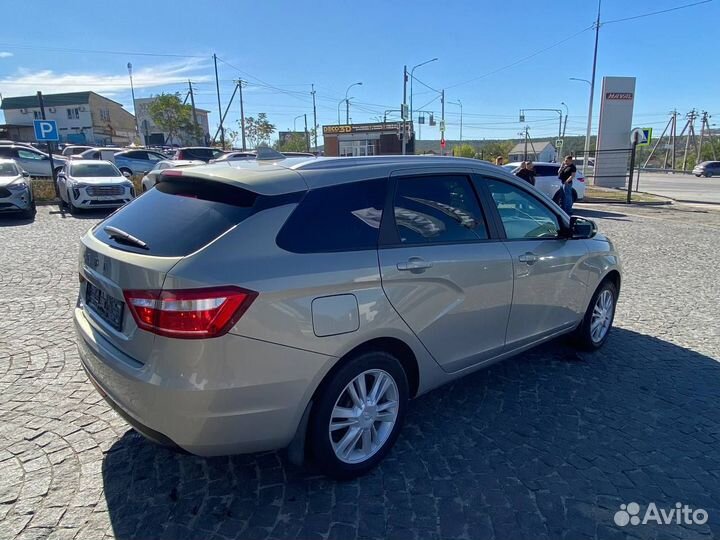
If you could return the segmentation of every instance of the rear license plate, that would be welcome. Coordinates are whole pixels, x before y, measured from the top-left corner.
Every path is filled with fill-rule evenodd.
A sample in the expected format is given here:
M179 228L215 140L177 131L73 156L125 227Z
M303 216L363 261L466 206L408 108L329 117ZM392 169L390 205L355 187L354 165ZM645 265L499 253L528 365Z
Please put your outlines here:
M85 300L87 305L91 308L105 321L118 331L122 331L122 325L124 309L124 302L118 300L110 296L106 293L93 285L89 282L86 282L86 289Z

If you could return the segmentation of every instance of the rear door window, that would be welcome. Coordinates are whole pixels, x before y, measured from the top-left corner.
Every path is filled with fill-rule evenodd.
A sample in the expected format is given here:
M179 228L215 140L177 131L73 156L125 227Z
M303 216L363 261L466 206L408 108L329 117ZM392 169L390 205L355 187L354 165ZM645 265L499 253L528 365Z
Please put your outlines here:
M399 178L394 200L394 215L400 242L406 245L417 244L469 242L488 239L487 227L476 195L468 177L459 175L429 176L403 178Z
M386 190L387 180L380 179L333 186L312 190L308 192L282 228L277 238L278 247L296 253L313 253L364 250L377 248L379 231Z
M178 257L187 255L203 247L251 215L257 194L236 187L216 182L172 180L168 179L156 185L155 189L150 190L119 210L95 228L94 235L103 242L118 249L153 256ZM102 229L108 225L126 232L147 244L147 249L112 238Z
M534 165L535 170L537 176L548 176L557 178L559 170L559 165Z

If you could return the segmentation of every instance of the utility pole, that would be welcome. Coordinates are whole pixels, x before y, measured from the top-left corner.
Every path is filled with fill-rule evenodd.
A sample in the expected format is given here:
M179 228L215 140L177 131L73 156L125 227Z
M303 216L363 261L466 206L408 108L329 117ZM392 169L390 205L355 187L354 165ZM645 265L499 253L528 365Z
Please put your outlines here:
M240 103L241 127L241 136L242 150L245 151L246 149L245 120L244 111L244 104L242 90L244 84L242 80L238 80L239 95Z
M190 80L188 80L189 90L189 94L191 102L193 121L194 125L197 129L199 126L197 117L196 106L195 108L194 94L192 84Z
M692 137L694 146L696 146L696 141L694 127L694 123L697 116L697 111L693 108L687 115L688 120L684 129L683 130L683 134L687 128L686 142L685 147L682 170L685 171L686 169L688 152L689 150L690 138Z
M596 75L597 58L598 48L599 32L600 26L601 0L598 0L598 5L597 18L595 24L595 41L593 59L592 73L590 85L590 91L588 111L588 116L584 154L584 163L588 163L590 150L590 143L592 123L592 116L594 95L594 91Z
M441 92L441 151L441 155L445 155L444 149L445 139L445 107L444 88Z
M133 104L133 114L135 118L136 137L139 141L139 135L140 133L137 113L135 96L134 91L134 87L132 73L132 63L128 62L127 66L129 74L131 89L132 98Z
M706 111L702 111L702 115L701 130L700 139L696 161L696 164L699 164L702 160L702 151L705 134L706 130L709 137L709 143L713 153L713 159L716 159L716 155L715 148L712 142L711 132L709 122L710 117Z
M310 149L310 142L308 129L307 120L307 114L304 114L305 135L306 143L306 149L309 153Z
M671 149L672 153L671 162L671 170L675 171L676 165L676 146L677 124L677 110L673 110L672 122L671 133Z
M647 168L648 164L652 158L654 154L659 147L665 135L670 128L670 132L668 138L674 140L674 133L672 127L675 121L677 113L676 111L671 111L671 117L665 127L662 133L656 142L647 158L643 168ZM667 168L667 164L669 155L669 144L666 150L665 157L663 163L663 168Z
M408 81L407 66L405 64L403 74L403 88L402 115L402 128L401 132L402 142L402 155L406 155L407 151L407 83Z
M216 82L216 86L218 106L219 120L219 129L220 135L221 145L224 150L225 147L225 136L223 124L223 115L221 101L219 85L218 71L217 64L217 58L216 54L213 54L214 65L214 69Z
M314 129L313 133L314 137L314 151L317 152L318 148L318 127L317 123L316 102L316 92L314 89L314 83L311 86L312 91L311 91L313 103L313 125Z

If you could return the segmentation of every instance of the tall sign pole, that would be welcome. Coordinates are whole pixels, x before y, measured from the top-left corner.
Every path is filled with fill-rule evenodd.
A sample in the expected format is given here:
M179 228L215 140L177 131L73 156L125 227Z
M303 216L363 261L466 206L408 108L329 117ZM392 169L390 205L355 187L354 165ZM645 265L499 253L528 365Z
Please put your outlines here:
M597 18L595 24L595 40L590 91L588 111L588 117L584 153L584 163L588 163L590 150L590 145L592 122L592 117L596 72L598 45L600 24L601 0L598 0L598 5Z
M48 142L47 144L48 148L48 152L50 163L51 175L57 198L59 197L58 186L57 187L55 168L53 158L53 148L52 143ZM44 121L46 118L42 92L38 90L37 95L41 112L41 116Z
M136 138L139 140L140 133L136 105L132 72L132 65L129 61L127 65L129 75L131 88L131 92L133 105L133 114L135 118Z
M196 130L198 129L199 125L197 117L197 113L195 105L193 88L190 80L188 80L189 90L189 95L191 102L193 121ZM146 142L147 145L147 141Z

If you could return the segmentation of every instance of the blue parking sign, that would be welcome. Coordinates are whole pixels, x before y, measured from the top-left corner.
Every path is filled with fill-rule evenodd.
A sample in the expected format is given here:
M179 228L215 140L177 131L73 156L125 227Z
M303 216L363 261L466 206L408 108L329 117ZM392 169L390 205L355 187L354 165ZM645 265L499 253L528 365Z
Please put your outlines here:
M48 142L59 141L59 135L56 120L34 120L34 129L36 141L41 142Z

